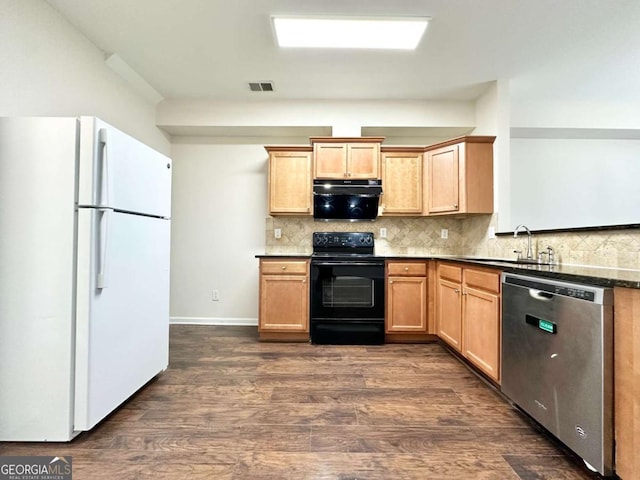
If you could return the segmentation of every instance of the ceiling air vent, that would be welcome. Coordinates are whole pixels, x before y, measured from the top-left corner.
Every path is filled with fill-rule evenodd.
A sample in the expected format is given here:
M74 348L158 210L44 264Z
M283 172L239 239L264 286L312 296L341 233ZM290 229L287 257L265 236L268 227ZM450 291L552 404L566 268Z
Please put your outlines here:
M268 81L266 82L250 82L249 85L250 90L256 92L273 92L274 90L273 82Z

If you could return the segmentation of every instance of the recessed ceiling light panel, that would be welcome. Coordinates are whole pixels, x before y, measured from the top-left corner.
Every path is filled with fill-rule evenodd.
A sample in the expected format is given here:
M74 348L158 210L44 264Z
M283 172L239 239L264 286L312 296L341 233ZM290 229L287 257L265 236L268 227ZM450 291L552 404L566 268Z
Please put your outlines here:
M314 48L391 49L412 50L417 47L430 19L429 17L385 18L368 18L346 17L337 18L319 17L299 17L273 16L272 18L278 44L281 47Z

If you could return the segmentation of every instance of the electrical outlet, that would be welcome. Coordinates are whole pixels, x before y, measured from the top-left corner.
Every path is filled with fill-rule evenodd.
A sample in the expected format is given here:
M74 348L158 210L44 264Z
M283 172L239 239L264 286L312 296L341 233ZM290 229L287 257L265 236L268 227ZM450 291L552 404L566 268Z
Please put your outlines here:
M215 290L212 290L212 301L219 301L219 291L217 289L213 289Z
M488 238L491 239L495 239L496 237L495 231L495 227L494 226L490 226L488 230Z
M275 230L274 228L274 238L276 239L280 239L282 235L282 232L280 228L276 228Z
M448 239L448 229L441 229L441 239Z
M379 233L379 237L382 238L387 238L387 229L385 228L380 228Z

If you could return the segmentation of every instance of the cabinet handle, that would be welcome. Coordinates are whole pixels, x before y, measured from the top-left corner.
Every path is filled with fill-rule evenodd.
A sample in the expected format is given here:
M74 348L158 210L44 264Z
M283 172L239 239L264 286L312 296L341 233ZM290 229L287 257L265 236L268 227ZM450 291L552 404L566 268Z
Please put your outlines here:
M457 209L458 208L458 204L454 204L453 207Z
M460 293L460 290L459 289L455 289L455 293Z
M405 267L404 271L405 269L405 272L408 272L409 268L407 267Z
M390 280L389 283L392 284L393 282L393 280Z
M282 266L281 268L282 270L286 270L286 266Z

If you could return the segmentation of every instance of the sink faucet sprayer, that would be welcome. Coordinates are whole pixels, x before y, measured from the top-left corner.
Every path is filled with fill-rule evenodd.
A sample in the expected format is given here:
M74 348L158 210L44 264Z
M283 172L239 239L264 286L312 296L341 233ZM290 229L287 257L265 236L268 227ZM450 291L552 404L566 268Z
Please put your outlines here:
M515 228L514 233L514 238L517 238L518 234L518 233L521 228L525 230L528 236L527 246L526 259L531 260L533 260L532 241L532 234L528 227L523 224L520 224Z

